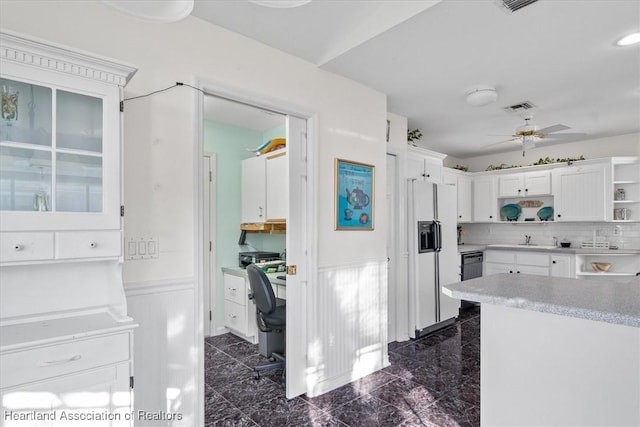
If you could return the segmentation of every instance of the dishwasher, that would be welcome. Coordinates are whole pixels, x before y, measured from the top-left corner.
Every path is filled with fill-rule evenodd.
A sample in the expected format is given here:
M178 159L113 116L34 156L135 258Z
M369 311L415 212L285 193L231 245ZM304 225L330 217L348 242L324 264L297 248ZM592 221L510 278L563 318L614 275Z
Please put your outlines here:
M475 251L461 254L461 280L463 281L475 278L482 277L483 267L482 269L483 259L483 251ZM472 308L479 304L476 302L461 300L461 309L464 310Z

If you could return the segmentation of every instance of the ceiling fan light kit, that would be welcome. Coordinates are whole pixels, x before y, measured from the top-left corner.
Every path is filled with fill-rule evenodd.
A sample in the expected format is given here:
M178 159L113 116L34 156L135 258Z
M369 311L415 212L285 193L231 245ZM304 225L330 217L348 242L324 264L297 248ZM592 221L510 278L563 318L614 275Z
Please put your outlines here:
M265 7L274 8L293 8L301 6L311 2L311 0L247 0L251 3Z
M102 2L120 11L147 22L168 23L180 21L190 15L194 6L194 0L102 0Z
M472 91L468 93L466 97L466 101L469 105L478 107L487 105L492 103L496 101L498 96L497 91L493 88L480 88Z

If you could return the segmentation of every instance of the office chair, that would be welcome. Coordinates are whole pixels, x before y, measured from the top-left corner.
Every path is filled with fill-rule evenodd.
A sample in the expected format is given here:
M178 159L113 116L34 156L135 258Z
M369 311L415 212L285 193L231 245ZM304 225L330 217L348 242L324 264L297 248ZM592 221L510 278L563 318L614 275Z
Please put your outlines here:
M268 278L262 269L253 264L247 265L247 270L251 292L250 299L252 299L256 306L256 320L259 330L263 332L278 332L285 333L286 325L286 305L277 306L277 301L271 284ZM271 358L272 362L254 367L255 378L259 380L261 371L281 368L285 368L284 348L282 354L272 351Z

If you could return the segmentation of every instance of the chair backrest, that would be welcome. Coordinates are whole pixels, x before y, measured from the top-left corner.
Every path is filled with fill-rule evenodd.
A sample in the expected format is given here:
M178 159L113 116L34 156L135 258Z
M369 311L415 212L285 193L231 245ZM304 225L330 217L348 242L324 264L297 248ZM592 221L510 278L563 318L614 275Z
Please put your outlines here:
M249 282L254 301L258 310L266 315L268 315L275 311L277 304L275 295L271 283L262 269L250 263L247 267Z

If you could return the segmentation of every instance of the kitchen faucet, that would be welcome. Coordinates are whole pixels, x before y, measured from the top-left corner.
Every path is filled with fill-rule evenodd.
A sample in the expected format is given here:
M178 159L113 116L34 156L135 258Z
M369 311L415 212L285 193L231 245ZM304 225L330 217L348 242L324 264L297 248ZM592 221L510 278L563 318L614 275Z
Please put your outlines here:
M525 243L526 245L530 245L530 241L531 237L530 235L525 235Z

